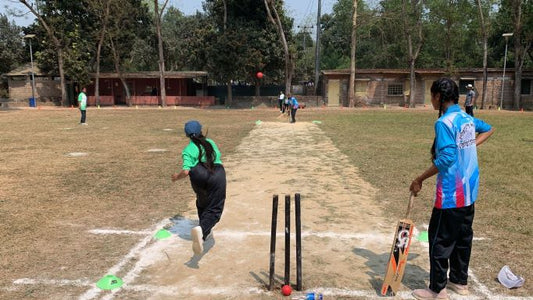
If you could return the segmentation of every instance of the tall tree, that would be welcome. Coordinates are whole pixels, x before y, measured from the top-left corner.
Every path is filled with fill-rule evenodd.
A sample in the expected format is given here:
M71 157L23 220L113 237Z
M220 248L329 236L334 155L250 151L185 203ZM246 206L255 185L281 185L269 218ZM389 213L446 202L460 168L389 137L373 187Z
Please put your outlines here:
M490 13L495 2L491 0L476 0L479 14L480 26L483 48L483 77L482 90L481 109L483 109L486 102L487 96L487 85L488 77L487 73L488 63L488 41L489 31L491 28L491 22Z
M522 75L524 64L527 58L527 54L531 48L533 40L533 28L531 28L533 16L533 1L527 0L509 0L511 8L511 17L514 27L513 33L515 66L513 102L513 107L516 111L521 108L521 87Z
M356 41L357 34L356 36L357 28L357 0L353 0L352 19L351 45L350 66L350 70L349 93L348 91L349 99L349 107L355 107L355 86L356 52Z
M24 57L23 53L28 53L24 51L21 34L23 30L13 22L9 22L7 16L3 14L0 14L0 73L6 73L10 71L14 68L20 63L21 63Z
M168 3L168 0L164 1L160 10L159 2L158 0L154 0L154 4L155 24L156 32L158 43L159 66L160 82L160 90L161 104L164 108L166 105L166 96L165 77L164 72L165 74L165 60L163 48L163 41L161 25L162 21L162 16Z
M424 4L423 0L402 0L401 7L403 26L403 33L406 39L407 45L407 52L408 56L407 58L410 71L410 80L409 107L414 108L415 106L415 96L416 84L415 69L416 61L419 55L424 42L423 29L423 18Z
M212 31L207 35L204 45L206 70L211 74L215 74L218 82L224 82L228 84L228 97L225 105L231 105L231 82L238 82L256 83L256 89L259 82L255 75L259 70L268 75L262 81L274 82L283 76L279 69L284 69L284 50L279 45L279 34L277 34L276 28L268 19L265 5L257 5L257 1L245 0L206 0L203 5L208 17L213 23ZM278 9L279 19L283 25L288 44L292 45L290 31L292 24Z
M100 87L99 82L100 84L100 71L101 63L100 65L102 47L104 44L108 23L109 23L110 13L111 0L88 0L89 9L93 10L99 21L100 28L97 32L96 39L97 39L96 62L95 90L96 105L100 106L100 94L99 96Z
M66 85L66 74L65 69L69 64L71 72L68 74L82 83L88 83L88 77L87 69L83 67L89 58L86 48L87 44L84 42L82 37L85 32L84 26L91 16L84 15L85 11L83 1L66 1L62 2L50 1L35 1L19 0L37 19L39 23L44 29L48 38L51 42L57 58L57 66L60 77L61 95L61 100L64 106L68 104Z
M279 39L283 46L285 61L285 89L286 93L291 93L292 78L294 70L294 64L289 47L282 22L278 13L278 9L276 7L276 3L272 0L264 0L268 18L270 22L274 24L277 31L279 35Z
M134 46L140 40L149 40L149 36L153 36L151 20L154 18L149 13L147 5L140 0L112 0L110 9L112 17L109 21L107 33L107 42L108 50L111 52L112 62L115 71L118 75L124 91L126 95L126 104L131 106L131 95L129 87L123 75L125 71L136 71L137 62L132 59L132 53L135 51Z

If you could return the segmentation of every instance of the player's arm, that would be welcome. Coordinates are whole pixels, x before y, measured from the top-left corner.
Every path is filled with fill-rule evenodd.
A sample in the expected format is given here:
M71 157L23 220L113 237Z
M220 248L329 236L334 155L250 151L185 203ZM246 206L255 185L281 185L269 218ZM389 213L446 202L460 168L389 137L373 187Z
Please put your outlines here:
M413 181L410 186L410 191L417 197L417 193L421 190L423 181L437 174L438 173L438 169L433 163L429 168L414 180Z
M178 180L182 179L188 176L189 174L189 170L182 170L178 173L173 173L171 177L173 182L174 182Z
M494 132L494 128L490 125L479 119L474 118L474 123L476 128L476 132L480 133L476 136L476 146L478 146L485 142Z

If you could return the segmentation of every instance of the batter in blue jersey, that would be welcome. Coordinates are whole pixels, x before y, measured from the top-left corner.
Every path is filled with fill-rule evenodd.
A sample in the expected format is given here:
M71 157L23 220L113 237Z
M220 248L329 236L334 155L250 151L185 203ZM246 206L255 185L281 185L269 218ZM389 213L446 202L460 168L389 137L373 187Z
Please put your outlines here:
M412 295L417 299L448 299L446 287L461 295L469 295L467 281L470 256L473 236L472 225L474 217L474 204L478 195L479 181L479 172L476 148L492 135L494 130L490 125L463 112L458 105L459 95L457 84L449 78L442 78L432 83L431 91L432 103L435 110L439 110L439 117L435 124L435 140L431 150L432 156L432 165L412 182L410 188L411 192L416 195L421 190L423 181L437 174L436 190L434 204L428 231L429 243L430 271L430 281L429 288L415 290Z

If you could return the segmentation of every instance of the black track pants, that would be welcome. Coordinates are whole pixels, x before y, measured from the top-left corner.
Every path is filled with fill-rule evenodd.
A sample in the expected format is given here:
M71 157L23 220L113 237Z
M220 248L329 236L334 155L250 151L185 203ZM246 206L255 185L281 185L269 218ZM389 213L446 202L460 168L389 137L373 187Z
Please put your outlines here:
M211 231L212 228L217 224L221 217L224 207L226 195L226 179L224 167L221 165L216 165L214 173L210 173L202 164L199 164L190 170L189 175L192 187L195 192L197 197L196 201L196 205L199 219L202 230L204 240Z
M449 209L441 209L433 208L428 231L429 243L430 273L430 289L437 293L446 287L448 267L450 269L449 278L451 282L458 284L467 285L469 263L472 245L473 234L472 225L474 217L474 205L466 207Z

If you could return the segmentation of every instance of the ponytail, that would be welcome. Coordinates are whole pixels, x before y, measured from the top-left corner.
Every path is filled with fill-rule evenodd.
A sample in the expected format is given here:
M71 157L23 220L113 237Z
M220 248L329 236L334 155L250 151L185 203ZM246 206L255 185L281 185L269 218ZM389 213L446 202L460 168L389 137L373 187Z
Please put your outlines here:
M215 161L216 154L213 147L211 143L207 141L205 136L200 133L199 135L195 134L188 135L193 142L199 149L199 154L198 159L200 163L201 163L213 174L215 167L214 161ZM206 162L202 163L201 161L203 156L203 151L205 151Z
M459 92L457 84L452 80L448 78L441 78L438 80L434 81L431 87L431 94L434 95L439 94L439 112L438 119L442 116L443 112L444 102L452 102L457 105L459 98ZM436 137L435 137L431 148L431 152L432 160L436 159Z

